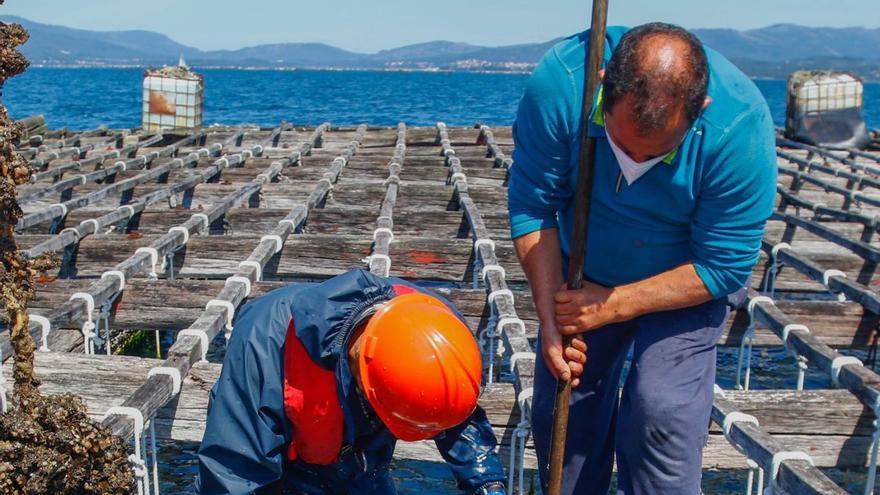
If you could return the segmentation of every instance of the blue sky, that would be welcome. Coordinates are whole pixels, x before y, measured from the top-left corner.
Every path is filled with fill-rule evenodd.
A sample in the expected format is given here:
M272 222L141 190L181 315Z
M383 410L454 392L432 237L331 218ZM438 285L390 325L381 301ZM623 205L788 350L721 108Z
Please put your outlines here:
M263 43L309 41L323 42L354 51L371 52L407 44L441 39L487 45L498 45L542 41L581 30L588 24L589 0L375 0L365 1L343 0L147 0L7 0L0 13L21 16L40 22L94 30L144 29L163 33L182 43L204 49L236 48ZM851 26L880 27L876 0L610 0L609 19L611 23L633 25L655 20L677 23L689 28L706 27L754 28L783 22L814 26Z

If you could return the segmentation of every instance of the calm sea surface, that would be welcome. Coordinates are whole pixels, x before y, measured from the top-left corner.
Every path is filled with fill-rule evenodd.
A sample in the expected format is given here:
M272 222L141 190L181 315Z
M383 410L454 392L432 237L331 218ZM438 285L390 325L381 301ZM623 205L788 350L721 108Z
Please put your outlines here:
M477 122L493 125L511 125L527 75L500 74L297 71L292 72L270 71L205 70L205 123L239 124L252 123L270 126L284 120L298 124L317 124L326 121L338 124L394 125L401 120L411 125L432 125L438 121L453 125L472 125ZM142 71L138 69L69 69L33 68L7 82L3 98L13 117L20 118L35 114L45 114L51 128L85 129L105 125L112 127L134 127L140 125ZM785 81L760 79L757 84L769 102L777 125L782 125L785 111ZM865 116L870 128L880 128L880 83L867 83L865 87Z
M402 120L411 125L432 125L439 120L454 125L470 125L479 122L495 125L511 125L527 75L436 73L332 72L302 71L293 72L259 71L206 70L205 123L254 123L270 126L284 120L298 124L318 124L327 120L338 125L366 122L375 125L393 125ZM134 127L140 124L142 70L133 69L34 69L8 81L3 99L15 119L43 113L52 128L86 129L104 125L112 127ZM752 388L795 388L795 361L781 348L755 349L753 357ZM395 463L394 470L401 494L431 495L456 492L450 480L439 487L434 479L450 477L443 465L408 461ZM193 445L167 444L161 450L162 493L187 494L197 467ZM731 495L744 492L745 471L704 472L704 493ZM783 124L785 106L785 81L760 79L757 84L769 102L777 125ZM737 357L735 349L720 348L718 358L718 381L725 389L734 387ZM880 128L880 83L865 84L865 116L870 128ZM863 475L829 470L830 475L853 494L862 492ZM828 378L810 370L805 388L829 388ZM147 344L141 351L145 356L156 356ZM212 361L222 361L222 350L214 354ZM170 335L166 335L163 347L170 345Z

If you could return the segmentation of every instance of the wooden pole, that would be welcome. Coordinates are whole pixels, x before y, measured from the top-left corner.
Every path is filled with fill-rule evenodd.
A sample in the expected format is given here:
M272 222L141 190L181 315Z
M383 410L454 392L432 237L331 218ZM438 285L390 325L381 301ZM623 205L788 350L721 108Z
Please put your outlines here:
M589 118L599 81L599 72L602 65L606 27L608 0L593 0L589 46L584 73L585 80L582 106L579 163L579 172L575 198L576 206L568 276L568 288L573 290L581 288L583 275L595 156L595 139L588 137ZM562 479L571 390L571 381L559 379L557 383L555 406L550 449L550 460L547 490L548 495L559 495ZM565 348L571 341L571 337L565 337L562 342Z

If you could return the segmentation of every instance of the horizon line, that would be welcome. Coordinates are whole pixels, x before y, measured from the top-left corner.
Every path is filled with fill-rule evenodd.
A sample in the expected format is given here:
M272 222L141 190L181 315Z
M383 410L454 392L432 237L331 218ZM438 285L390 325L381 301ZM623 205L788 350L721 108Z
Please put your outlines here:
M163 32L145 28L113 30L100 30L84 28L61 24L51 24L12 14L0 14L0 19L9 18L19 19L44 26L64 28L95 33L111 33L142 32L160 35L184 47L202 52L232 51L276 45L312 44L325 46L359 55L375 55L385 51L433 43L448 43L468 45L479 48L496 48L547 43L577 34L583 31L561 35L542 41L525 41L513 43L494 45L475 44L467 41L457 41L446 39L433 39L380 49L374 52L359 52L321 41L279 41L241 46L233 48L205 49L179 42L171 35ZM842 26L838 27L830 26L811 26L802 24L783 22L778 22L755 28L742 29L721 27L711 28L695 27L697 28L684 27L689 31L727 30L741 33L745 32L762 30L777 26L790 26L813 29L845 30L849 29L880 30L880 26L874 27L869 27L862 25Z

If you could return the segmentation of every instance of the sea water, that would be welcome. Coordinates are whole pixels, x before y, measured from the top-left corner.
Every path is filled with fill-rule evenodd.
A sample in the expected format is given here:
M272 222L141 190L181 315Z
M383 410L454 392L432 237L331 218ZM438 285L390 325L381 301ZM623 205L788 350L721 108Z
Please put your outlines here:
M457 126L470 126L478 122L498 126L510 125L515 117L517 104L528 76L508 74L370 72L366 71L265 71L201 70L205 77L205 123L276 125L283 120L300 125L314 125L328 121L335 125L352 125L364 122L374 125L394 126L400 120L410 125L432 125L438 121ZM2 99L15 119L42 113L51 128L89 129L104 125L115 128L136 127L140 122L142 70L136 69L77 69L31 68L26 73L7 82ZM431 494L454 493L455 487L444 465L415 461L397 461L392 468L401 494ZM795 389L796 362L781 348L755 349L752 359L752 389ZM161 450L162 494L188 494L197 468L194 444L165 444ZM704 472L704 492L723 495L741 493L744 489L745 471ZM756 84L767 99L777 126L784 124L786 85L782 80L756 80ZM717 382L724 388L734 388L737 359L737 349L719 348ZM864 113L869 128L880 128L880 83L866 83ZM863 475L830 470L829 474L852 493L862 492ZM829 388L828 377L811 369L806 376L806 389ZM146 345L139 352L154 358L155 352ZM214 351L212 361L222 362L222 352ZM165 335L165 348L170 344L170 335ZM853 353L864 359L864 353Z
M328 121L336 125L355 125L366 122L372 125L392 126L402 121L409 125L434 125L438 120L457 126L470 126L477 123L499 126L512 125L527 75L507 74L346 71L280 71L198 70L205 75L205 123L238 124L247 123L274 126L283 120L300 125L315 125ZM93 69L31 68L22 75L8 81L2 98L14 119L42 113L51 128L89 129L104 125L119 128L139 126L141 117L141 79L143 71L139 69ZM777 126L784 125L786 83L780 80L756 80L756 84L766 97ZM880 83L865 83L864 112L869 128L880 128Z

